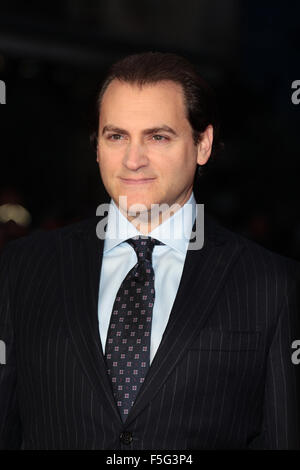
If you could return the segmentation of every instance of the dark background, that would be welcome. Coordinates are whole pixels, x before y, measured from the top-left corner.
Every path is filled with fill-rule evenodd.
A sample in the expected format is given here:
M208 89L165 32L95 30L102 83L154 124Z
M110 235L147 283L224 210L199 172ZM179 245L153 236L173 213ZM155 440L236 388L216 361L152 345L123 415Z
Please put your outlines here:
M0 248L9 240L40 228L51 229L94 215L98 205L109 200L101 182L95 154L90 144L91 116L97 91L103 75L111 63L127 54L149 50L175 52L183 55L198 65L203 76L214 88L218 98L222 120L222 137L226 148L207 174L201 177L197 190L206 206L224 225L279 253L300 259L299 176L300 172L299 143L300 106L292 103L292 82L300 78L300 2L217 0L148 0L92 0L30 1L0 0L0 79L6 82L6 105L0 106L1 169L0 176ZM3 204L21 204L30 214L32 223L23 225L4 219Z

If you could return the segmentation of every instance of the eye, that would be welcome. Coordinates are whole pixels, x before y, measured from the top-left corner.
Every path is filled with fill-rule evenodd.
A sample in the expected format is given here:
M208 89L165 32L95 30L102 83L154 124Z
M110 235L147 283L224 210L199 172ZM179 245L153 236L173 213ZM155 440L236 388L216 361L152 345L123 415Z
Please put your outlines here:
M124 137L120 134L110 134L112 135L108 135L108 139L111 140L118 141L116 140L121 140L122 137Z
M164 136L156 134L151 137L156 141L161 142L159 141L164 141L168 140L168 138Z

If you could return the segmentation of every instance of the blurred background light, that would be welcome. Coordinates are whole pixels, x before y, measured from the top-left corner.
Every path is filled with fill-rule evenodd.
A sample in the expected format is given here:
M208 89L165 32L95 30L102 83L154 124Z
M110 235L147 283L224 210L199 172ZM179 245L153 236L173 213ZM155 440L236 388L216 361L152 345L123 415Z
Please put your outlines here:
M27 227L29 226L31 222L31 218L30 214L23 206L16 204L8 204L10 203L6 204L0 205L0 221L1 223L5 223L9 221L13 221L17 224L22 226Z

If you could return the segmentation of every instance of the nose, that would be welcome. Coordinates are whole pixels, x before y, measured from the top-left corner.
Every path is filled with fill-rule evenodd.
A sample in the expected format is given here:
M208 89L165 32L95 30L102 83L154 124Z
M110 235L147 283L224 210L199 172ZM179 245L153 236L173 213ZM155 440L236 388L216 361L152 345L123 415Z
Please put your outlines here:
M129 142L131 143L127 146L126 151L124 157L124 164L128 169L132 170L136 170L141 167L146 166L148 163L148 158L146 154L144 145L139 142Z

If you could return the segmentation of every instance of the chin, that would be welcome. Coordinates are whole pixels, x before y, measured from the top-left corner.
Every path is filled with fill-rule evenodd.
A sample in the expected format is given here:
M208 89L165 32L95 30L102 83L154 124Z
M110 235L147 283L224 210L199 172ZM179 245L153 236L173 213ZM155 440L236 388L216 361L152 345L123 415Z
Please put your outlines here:
M136 204L142 204L148 207L148 206L151 207L151 204L154 203L154 202L151 197L145 197L145 195L134 194L122 194L118 196L117 200L119 200L120 196L121 197L127 198L125 200L125 205L126 203L128 208L133 205Z

